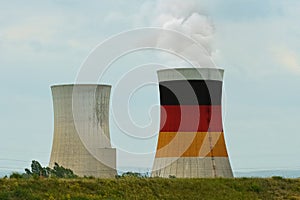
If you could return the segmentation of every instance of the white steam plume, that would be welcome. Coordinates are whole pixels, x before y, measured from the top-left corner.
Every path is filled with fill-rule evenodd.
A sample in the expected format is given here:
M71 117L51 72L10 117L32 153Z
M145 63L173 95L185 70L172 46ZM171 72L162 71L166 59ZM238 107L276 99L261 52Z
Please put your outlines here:
M175 30L184 34L196 41L199 46L203 47L204 51L202 52L193 52L194 47L190 46L186 46L185 44L175 40L175 38L167 37L162 36L158 42L158 46L163 43L165 47L165 45L172 46L172 48L177 50L177 52L187 52L195 55L192 57L203 60L201 62L202 64L204 59L211 59L213 51L212 45L212 41L215 29L211 19L207 15L202 14L201 7L197 0L157 0L154 11L154 15L152 25L157 27L158 26L167 29ZM211 63L211 61L207 61L207 63ZM212 67L211 65L205 67Z

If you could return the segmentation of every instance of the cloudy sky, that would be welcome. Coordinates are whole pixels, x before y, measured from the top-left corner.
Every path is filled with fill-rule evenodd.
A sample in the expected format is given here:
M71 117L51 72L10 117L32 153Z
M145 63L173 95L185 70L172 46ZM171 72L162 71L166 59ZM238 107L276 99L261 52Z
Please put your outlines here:
M0 88L1 92L0 105L0 132L1 136L0 155L0 170L21 170L29 165L32 159L37 159L44 165L48 164L52 144L53 128L52 100L50 86L54 84L75 82L78 73L82 64L92 50L107 38L127 30L144 27L165 27L183 30L175 24L184 21L193 11L205 16L211 26L203 26L201 30L208 35L209 51L217 66L225 69L224 86L224 125L226 140L231 162L234 171L271 169L300 169L300 135L297 125L300 121L300 28L299 24L300 12L300 2L296 0L249 0L245 1L233 0L201 0L187 1L173 0L88 1L70 0L20 1L14 0L8 1L0 0ZM130 167L151 168L157 137L150 132L145 139L138 139L138 133L132 133L135 137L130 137L122 132L115 121L111 118L111 132L113 145L120 150L118 164L120 168ZM183 64L178 57L161 52L148 50L136 52L121 58L112 65L112 73L107 75L102 82L114 85L122 75L135 66L150 63L159 63L163 65L174 63ZM151 107L158 104L157 88L152 86L140 89L129 104L129 110L133 120L142 127L152 124L152 130L158 127L158 111L154 111L149 120L149 112ZM138 159L133 156L124 157L122 151L140 155ZM148 65L154 72L158 67ZM113 99L114 104L124 103ZM142 159L142 164L137 163Z

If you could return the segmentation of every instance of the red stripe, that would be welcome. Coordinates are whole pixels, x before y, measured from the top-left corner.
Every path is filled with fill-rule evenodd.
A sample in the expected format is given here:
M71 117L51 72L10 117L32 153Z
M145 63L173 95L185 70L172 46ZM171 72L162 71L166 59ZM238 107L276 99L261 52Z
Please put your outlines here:
M200 105L161 105L161 112L160 131L163 132L223 132L222 121L222 111L220 105L207 106L203 105L199 106Z

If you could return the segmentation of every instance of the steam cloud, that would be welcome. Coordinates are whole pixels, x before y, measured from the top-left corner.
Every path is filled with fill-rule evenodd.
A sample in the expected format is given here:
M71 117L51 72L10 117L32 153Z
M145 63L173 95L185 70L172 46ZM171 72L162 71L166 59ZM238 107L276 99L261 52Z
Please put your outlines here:
M201 7L197 0L158 0L156 4L155 15L152 25L161 27L167 29L174 30L184 34L189 37L193 39L203 50L202 52L194 52L195 50L194 46L189 46L171 37L160 37L158 42L158 46L170 46L178 52L183 53L194 54L192 57L198 58L196 60L201 60L201 63L207 63L207 67L215 67L211 64L213 50L212 45L212 41L215 30L214 26L211 19L207 15L202 14ZM211 61L202 62L206 59Z

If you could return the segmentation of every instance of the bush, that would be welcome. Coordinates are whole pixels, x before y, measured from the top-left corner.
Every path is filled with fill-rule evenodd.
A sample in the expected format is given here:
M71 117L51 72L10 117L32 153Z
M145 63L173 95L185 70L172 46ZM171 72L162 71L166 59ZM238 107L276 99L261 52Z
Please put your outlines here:
M141 178L145 178L145 176L140 173L134 172L128 172L124 173L120 176L123 177L130 177Z
M9 178L18 178L16 179L25 178L31 178L38 179L42 177L43 178L53 177L60 178L75 178L79 176L75 175L71 169L64 168L63 166L59 166L56 162L54 168L52 169L48 167L42 167L41 164L37 161L33 160L31 166L31 170L27 169L26 167L25 172L25 173L22 174L15 172L9 176L11 177Z
M58 163L55 163L55 165L52 171L50 168L50 172L51 176L53 176L59 178L75 178L78 176L76 175L75 175L71 169L64 168L63 166L59 166Z
M277 180L283 180L284 178L280 176L272 176L272 179Z
M23 175L17 172L13 172L10 176L10 178L20 179L23 178Z

